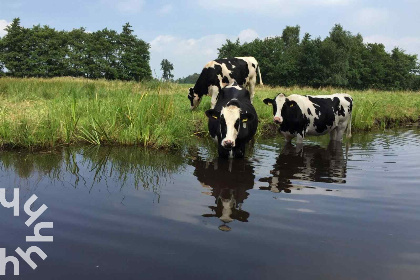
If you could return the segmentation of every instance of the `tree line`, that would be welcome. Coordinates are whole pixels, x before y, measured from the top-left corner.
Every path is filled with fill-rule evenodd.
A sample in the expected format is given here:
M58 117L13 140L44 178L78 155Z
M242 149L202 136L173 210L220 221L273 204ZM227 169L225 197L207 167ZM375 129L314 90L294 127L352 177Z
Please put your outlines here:
M288 26L283 30L282 35L264 39L256 39L251 42L241 44L239 40L233 41L228 40L218 49L220 58L240 56L254 56L261 67L262 78L264 83L269 85L322 87L327 86L356 89L365 89L369 88L387 90L420 90L420 66L416 55L411 55L398 48L394 48L390 53L386 52L384 45L379 43L364 43L361 34L354 35L347 31L340 25L335 25L325 39L313 38L307 33L300 40L300 26Z
M74 29L70 31L58 31L48 26L37 25L30 28L21 27L19 18L15 18L11 24L6 28L7 34L0 39L0 75L6 75L16 77L52 77L63 76L84 77L93 79L102 78L108 79L133 80L151 79L152 75L149 63L150 57L150 45L135 36L128 22L123 26L121 33L106 28L95 32L88 32L83 28Z
M320 87L329 86L354 89L409 90L420 90L420 66L416 55L407 54L399 48L394 48L389 54L385 49L385 45L378 43L364 43L361 34L354 35L347 31L340 25L335 25L325 39L313 38L307 33L300 39L300 26L287 26L280 36L254 40L248 43L240 43L239 39L235 41L228 40L218 50L218 58L241 56L254 56L260 63L263 83L274 86L299 86ZM136 36L127 22L120 33L106 28L95 32L88 32L83 27L69 31L59 31L47 26L36 25L31 28L21 27L19 18L15 18L11 24L6 27L7 34L0 39L0 76L5 75L16 77L46 77L69 76L95 79L100 78L138 81L152 78L150 63L150 45ZM161 63L164 80L172 80L173 64L164 58ZM194 83L199 75L194 74L176 81L182 83Z

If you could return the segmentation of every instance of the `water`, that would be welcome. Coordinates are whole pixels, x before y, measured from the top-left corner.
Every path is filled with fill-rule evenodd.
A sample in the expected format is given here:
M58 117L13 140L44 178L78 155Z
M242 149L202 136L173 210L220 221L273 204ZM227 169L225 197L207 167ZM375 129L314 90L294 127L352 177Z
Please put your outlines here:
M11 199L13 188L20 188L21 213L19 217L13 217L13 210L0 207L0 248L6 248L7 255L17 255L14 251L18 246L25 250L32 245L38 246L49 256L44 261L35 255L31 256L39 268L33 270L21 259L19 278L11 276L13 266L7 265L7 279L306 279L420 279L420 130L413 129L355 135L349 145L328 145L328 137L307 139L303 147L287 146L279 138L258 142L244 160L217 160L213 146L202 145L180 153L168 153L130 148L76 148L44 153L0 152L0 186L6 189L8 199ZM45 203L49 207L39 221L54 222L54 229L44 229L40 233L54 236L54 243L25 243L25 237L34 230L25 226L26 217L22 205L33 193L38 196L33 211Z

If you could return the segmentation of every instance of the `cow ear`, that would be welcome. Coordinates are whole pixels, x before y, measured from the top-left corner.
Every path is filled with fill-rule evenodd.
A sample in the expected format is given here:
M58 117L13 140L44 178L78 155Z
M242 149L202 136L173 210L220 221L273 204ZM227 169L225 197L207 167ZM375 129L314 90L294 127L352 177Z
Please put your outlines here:
M255 117L254 116L253 114L249 113L242 113L241 116L241 120L242 122L246 122L253 121Z
M220 117L220 112L217 111L213 109L210 109L205 112L205 113L208 118L219 119Z
M274 102L274 100L269 98L264 99L263 102L267 105L275 103Z

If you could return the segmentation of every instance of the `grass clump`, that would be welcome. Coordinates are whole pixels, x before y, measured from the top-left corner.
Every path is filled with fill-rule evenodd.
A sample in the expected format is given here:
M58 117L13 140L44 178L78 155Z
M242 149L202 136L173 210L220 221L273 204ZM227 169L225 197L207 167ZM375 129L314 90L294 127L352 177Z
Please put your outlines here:
M189 101L186 97L189 85L182 85L152 81L143 83L116 81L78 79L72 78L35 79L0 78L0 146L4 148L11 147L42 148L83 143L98 145L136 145L155 148L178 148L190 142L195 136L207 136L207 120L204 111L210 107L210 98L205 97L198 110L191 112L189 108ZM354 97L354 108L352 129L356 131L397 126L407 122L417 121L420 114L420 92L345 91ZM272 108L261 101L267 97L274 97L277 93L313 95L341 92L341 90L330 88L319 90L308 88L281 88L257 87L254 102L260 121L257 137L272 135L277 133L272 121Z

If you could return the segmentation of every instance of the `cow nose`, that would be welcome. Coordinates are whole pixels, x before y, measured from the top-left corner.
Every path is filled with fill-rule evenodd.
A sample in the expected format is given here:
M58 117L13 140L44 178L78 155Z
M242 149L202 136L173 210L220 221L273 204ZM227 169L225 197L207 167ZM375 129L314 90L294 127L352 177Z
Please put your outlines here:
M276 116L275 118L274 116L274 122L278 124L281 124L282 123L282 119L281 118Z
M229 140L224 140L223 142L223 146L226 148L232 148L233 144L233 141Z

